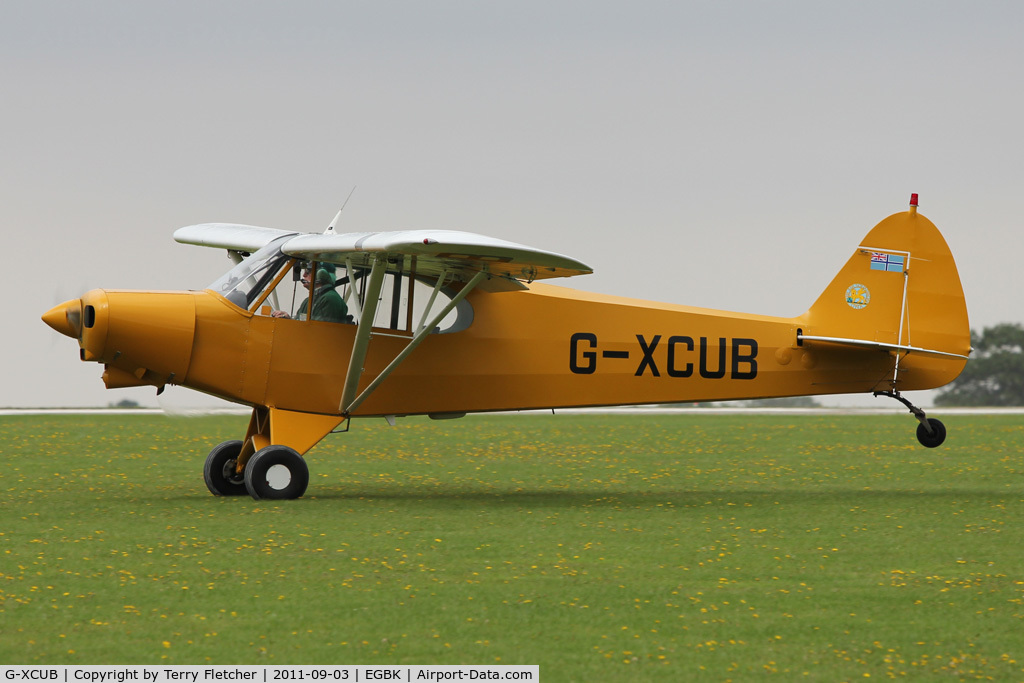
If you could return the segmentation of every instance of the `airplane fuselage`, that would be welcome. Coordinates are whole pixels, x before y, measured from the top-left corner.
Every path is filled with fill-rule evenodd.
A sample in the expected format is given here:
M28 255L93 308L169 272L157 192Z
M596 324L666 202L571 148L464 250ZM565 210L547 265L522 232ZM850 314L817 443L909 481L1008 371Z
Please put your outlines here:
M892 356L870 349L852 351L799 342L798 333L811 331L806 320L732 313L592 294L536 283L529 290L493 293L478 291L468 297L474 321L463 331L429 335L419 347L351 416L441 414L526 409L686 402L870 391L891 387ZM108 385L179 384L235 402L301 412L342 415L340 403L356 326L339 323L283 319L245 312L213 292L138 292L94 290L82 298L95 312L83 338L83 353L107 365ZM919 357L902 364L901 389L925 388L950 381L962 363ZM377 375L402 349L410 336L378 329L365 358L362 386ZM127 325L131 335L118 334Z

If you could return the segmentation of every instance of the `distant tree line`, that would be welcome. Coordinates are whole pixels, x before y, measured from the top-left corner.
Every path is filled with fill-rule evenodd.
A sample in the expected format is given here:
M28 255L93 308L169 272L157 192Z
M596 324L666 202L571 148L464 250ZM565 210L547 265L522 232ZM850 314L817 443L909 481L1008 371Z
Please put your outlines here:
M940 406L1024 406L1024 327L1019 323L1003 323L990 327L984 328L980 335L972 329L971 336L973 351L962 374L952 383L941 389L934 402Z
M116 403L108 403L108 408L131 409L135 409L140 407L140 404L138 402L131 399L123 399Z

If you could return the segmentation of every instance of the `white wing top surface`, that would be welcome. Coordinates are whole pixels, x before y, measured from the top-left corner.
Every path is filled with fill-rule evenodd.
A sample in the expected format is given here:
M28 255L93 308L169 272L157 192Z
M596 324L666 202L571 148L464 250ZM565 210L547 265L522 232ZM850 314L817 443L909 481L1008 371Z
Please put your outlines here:
M437 274L445 270L452 272L474 272L485 270L494 275L529 281L540 279L571 276L591 273L592 269L581 262L561 254L533 248L520 244L469 232L438 230L413 230L406 231L335 234L306 234L289 240L283 248L284 252L297 257L343 264L349 259L355 262L368 261L375 254L402 257L405 269L409 267L412 257L416 258L416 272L423 274Z
M470 232L439 230L418 230L383 232L303 234L282 230L237 224L209 223L180 228L174 234L175 240L182 243L254 252L280 236L296 235L282 246L283 253L302 259L368 267L375 256L384 255L390 263L388 269L408 272L414 267L417 274L429 276L446 272L465 280L469 274L484 271L496 276L525 281L593 273L589 266L568 256Z
M208 223L182 227L175 231L174 239L180 243L221 248L237 251L255 252L275 239L284 235L297 234L296 232L248 225L224 223Z

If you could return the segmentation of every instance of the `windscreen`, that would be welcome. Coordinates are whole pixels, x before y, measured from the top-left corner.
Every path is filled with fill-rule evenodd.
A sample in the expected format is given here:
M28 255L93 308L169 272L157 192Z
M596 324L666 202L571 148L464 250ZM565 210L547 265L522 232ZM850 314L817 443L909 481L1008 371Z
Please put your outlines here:
M236 305L244 309L249 309L252 304L259 299L261 293L270 285L281 268L290 261L289 257L281 253L281 245L291 237L290 235L276 239L258 251L245 258L227 273L213 283L208 288L220 294Z

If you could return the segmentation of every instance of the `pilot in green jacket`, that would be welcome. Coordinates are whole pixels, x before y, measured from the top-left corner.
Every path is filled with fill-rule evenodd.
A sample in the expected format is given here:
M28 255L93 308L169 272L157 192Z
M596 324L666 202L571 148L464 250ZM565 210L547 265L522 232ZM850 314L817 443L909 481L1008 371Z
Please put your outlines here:
M320 268L316 273L316 286L313 292L314 301L311 319L316 321L339 322L347 322L347 305L334 287L335 277L326 269ZM307 296L295 310L295 318L299 320L306 320L309 300ZM301 280L306 289L310 289L310 271L306 269L302 271ZM276 310L272 312L272 317L285 318L293 317L286 311Z
M313 306L311 319L316 321L339 322L344 322L347 315L347 305L334 287L335 277L326 269L317 269L316 278L316 284L313 294ZM308 297L300 305L297 309L297 319L305 320L308 307ZM302 273L302 281L309 288L309 270Z

